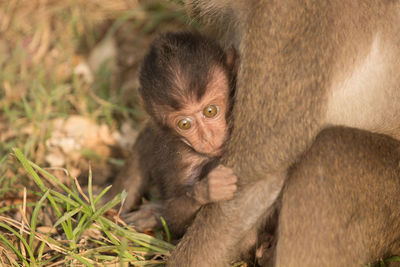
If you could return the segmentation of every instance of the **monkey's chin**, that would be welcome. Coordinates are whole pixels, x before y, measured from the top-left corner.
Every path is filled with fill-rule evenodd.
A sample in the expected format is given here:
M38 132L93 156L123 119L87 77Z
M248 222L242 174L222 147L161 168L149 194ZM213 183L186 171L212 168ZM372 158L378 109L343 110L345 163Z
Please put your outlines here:
M217 148L219 149L216 149L210 152L209 152L202 153L209 157L216 157L221 156L223 151L222 148Z

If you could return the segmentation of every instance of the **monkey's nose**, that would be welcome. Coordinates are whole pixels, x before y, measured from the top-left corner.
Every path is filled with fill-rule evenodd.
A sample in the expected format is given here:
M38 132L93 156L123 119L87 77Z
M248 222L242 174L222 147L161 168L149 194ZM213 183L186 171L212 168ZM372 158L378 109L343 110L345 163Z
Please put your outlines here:
M201 139L204 143L208 143L212 144L213 142L214 136L212 132L204 127L199 126L199 134Z
M210 138L206 140L204 140L203 145L203 149L204 153L209 154L215 156L215 155L219 155L221 149L220 148L220 147L214 138Z
M214 143L214 137L212 133L206 131L203 135L203 140L207 143L211 145Z

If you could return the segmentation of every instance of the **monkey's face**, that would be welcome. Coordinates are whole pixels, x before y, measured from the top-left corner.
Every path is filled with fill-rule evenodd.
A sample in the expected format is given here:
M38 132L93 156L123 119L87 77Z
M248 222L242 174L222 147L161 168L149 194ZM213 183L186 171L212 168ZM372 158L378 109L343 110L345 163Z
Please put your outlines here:
M211 156L217 156L222 154L222 147L227 137L228 129L226 118L226 114L228 109L229 94L230 90L228 80L225 74L221 71L215 71L210 81L207 86L206 91L200 100L196 100L194 97L183 99L184 104L182 109L168 114L167 119L169 125L182 139L186 143L199 153L205 154Z

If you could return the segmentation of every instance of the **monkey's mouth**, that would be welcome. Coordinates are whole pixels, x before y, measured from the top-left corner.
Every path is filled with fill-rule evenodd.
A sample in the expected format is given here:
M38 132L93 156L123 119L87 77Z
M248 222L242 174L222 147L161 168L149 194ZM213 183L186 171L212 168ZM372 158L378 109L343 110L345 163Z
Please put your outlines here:
M181 140L191 148L198 153L209 157L214 157L221 156L223 152L223 146L219 146L218 148L214 148L208 149L205 151L198 149L192 145L189 141L183 138Z
M216 149L213 154L213 156L221 156L223 152L223 150L221 146L220 148Z
M204 156L213 157L217 157L222 155L223 151L222 147L219 148L215 149L214 149L211 151L204 152L200 152L200 153L206 155Z

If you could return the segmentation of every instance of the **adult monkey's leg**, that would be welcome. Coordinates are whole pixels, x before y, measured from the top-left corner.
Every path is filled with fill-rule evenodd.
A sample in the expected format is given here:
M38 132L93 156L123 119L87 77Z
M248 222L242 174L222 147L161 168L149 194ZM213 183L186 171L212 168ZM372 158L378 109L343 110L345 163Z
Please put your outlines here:
M287 183L283 191L282 205L278 229L278 239L275 266L290 267L305 266L309 267L330 266L362 266L376 262L381 258L400 254L400 142L385 136L354 129L338 128L332 128L323 131L301 161L291 170Z

